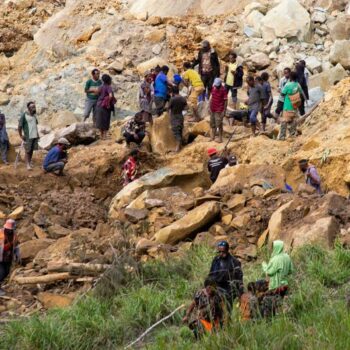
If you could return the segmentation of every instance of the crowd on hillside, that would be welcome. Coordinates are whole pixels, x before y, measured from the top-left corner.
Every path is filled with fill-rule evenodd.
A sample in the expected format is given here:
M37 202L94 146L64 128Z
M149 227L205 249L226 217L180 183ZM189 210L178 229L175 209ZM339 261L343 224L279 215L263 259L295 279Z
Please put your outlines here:
M168 79L169 66L155 67L145 73L139 89L139 103L140 111L124 124L123 135L127 146L140 146L146 135L146 122L153 126L153 119L161 116L165 111L169 111L171 128L176 142L176 152L180 151L183 141L184 118L188 116L190 121L195 123L201 120L200 104L208 101L210 116L211 140L223 143L223 124L225 116L241 121L246 125L250 124L253 136L259 131L264 132L269 118L281 123L279 139L284 140L288 129L290 136L297 136L296 124L297 114L305 115L305 102L308 98L307 77L305 73L305 62L301 61L296 64L296 69L286 68L279 84L280 94L275 111L272 113L273 100L272 91L267 71L258 76L248 75L245 80L247 84L247 97L243 105L239 104L238 91L243 88L244 74L243 66L237 63L237 55L232 52L225 67L225 76L221 78L220 62L217 54L208 41L204 41L196 59L192 62L184 62L182 74L175 74L172 80ZM218 244L218 255L214 260L204 288L197 293L184 318L198 337L205 331L217 330L224 324L225 315L229 317L234 299L239 298L243 319L267 317L275 313L281 300L288 292L287 276L292 272L292 266L289 256L283 252L283 242L274 241L272 259L262 267L267 279L250 283L246 292L243 285L243 274L240 262L229 253L228 243L224 241ZM100 130L101 139L105 139L110 128L111 116L115 108L116 100L112 87L112 78L107 74L103 74L100 80L100 70L94 69L85 85L86 100L83 118L86 122L92 113L93 126ZM33 169L32 156L39 142L38 122L35 103L31 100L27 105L27 111L21 114L18 126L18 132L24 148L27 170ZM8 276L13 260L21 261L15 232L16 224L13 220L7 220L0 232L0 284ZM61 137L47 154L42 164L43 172L54 175L62 175L68 159L67 149L70 145L67 139ZM236 166L239 160L233 155L226 157L213 146L207 150L210 179L214 184L223 168ZM138 161L139 151L137 147L132 149L123 167L124 187L139 177ZM299 162L300 169L305 175L306 183L315 188L321 194L321 180L316 168L305 160ZM7 155L9 147L5 116L0 113L0 144L3 163L8 164ZM233 112L228 115L229 96L231 96ZM4 293L0 288L0 296Z

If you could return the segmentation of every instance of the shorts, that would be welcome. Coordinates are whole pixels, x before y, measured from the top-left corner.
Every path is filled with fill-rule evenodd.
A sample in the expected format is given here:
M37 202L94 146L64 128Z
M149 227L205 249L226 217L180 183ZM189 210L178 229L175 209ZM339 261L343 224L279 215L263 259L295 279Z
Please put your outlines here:
M223 120L224 112L211 112L210 119L210 126L212 129L221 128L222 128L223 124Z
M24 146L26 153L32 153L36 150L38 150L38 138L34 138L36 139L30 139L26 141L25 142Z
M259 112L258 110L250 110L249 113L249 120L251 124L255 125L258 121L257 117Z
M196 107L198 103L198 99L200 95L202 95L205 90L203 85L203 87L199 86L201 87L192 87L192 90L190 95L189 96L188 101L189 105L191 108L195 108Z
M236 87L231 86L227 85L225 85L226 89L229 93L229 91L231 92L232 100L235 104L238 100L238 97L237 99L238 93L238 88Z

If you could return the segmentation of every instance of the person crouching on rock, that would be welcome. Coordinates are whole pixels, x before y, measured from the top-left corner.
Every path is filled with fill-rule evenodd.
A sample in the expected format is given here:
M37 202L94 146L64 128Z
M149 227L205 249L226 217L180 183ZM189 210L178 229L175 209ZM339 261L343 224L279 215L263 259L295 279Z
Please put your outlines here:
M322 194L321 181L321 179L315 166L310 164L309 163L307 159L304 159L299 161L299 167L301 171L305 174L305 178L306 184L310 185L311 186L316 190L318 194Z
M204 283L204 288L196 293L190 306L189 306L183 319L183 323L188 323L189 327L193 332L197 340L207 332L211 333L218 330L222 326L224 311L224 300L217 288L217 284L212 278L208 277ZM194 317L190 317L194 314Z
M48 153L45 158L43 164L43 168L46 173L51 173L58 176L62 176L64 168L67 162L67 153L66 151L70 144L68 140L64 138L59 138L57 145L52 148Z
M140 146L146 134L145 131L146 126L144 121L142 112L139 112L135 114L135 116L130 120L129 120L125 126L123 134L124 138L125 136L126 143L129 148L130 144L131 143L135 143L139 146Z
M228 163L227 159L223 157L218 156L216 148L209 148L207 152L210 158L208 162L208 170L210 174L210 178L213 184L217 179L221 170L225 168Z
M239 260L230 254L229 249L229 245L227 241L220 241L217 246L217 256L213 259L210 271L208 276L216 282L218 287L223 291L226 301L228 311L230 316L234 299L241 296L243 293L244 288L243 283L243 273L241 268L241 264Z
M18 245L17 236L15 232L16 224L13 219L8 219L4 225L3 229L0 229L0 286L5 279L9 274L13 260L20 262L20 254ZM4 290L0 288L0 296L4 296L5 294Z
M128 158L124 164L123 165L123 177L124 181L123 186L127 185L131 182L135 180L138 174L138 167L137 162L139 153L136 149L131 151Z
M273 241L273 250L269 263L263 262L262 268L268 280L269 284L268 291L265 295L263 302L263 316L268 317L274 315L278 306L280 301L285 297L288 292L288 282L287 278L293 271L293 265L290 256L284 252L284 242L279 240Z

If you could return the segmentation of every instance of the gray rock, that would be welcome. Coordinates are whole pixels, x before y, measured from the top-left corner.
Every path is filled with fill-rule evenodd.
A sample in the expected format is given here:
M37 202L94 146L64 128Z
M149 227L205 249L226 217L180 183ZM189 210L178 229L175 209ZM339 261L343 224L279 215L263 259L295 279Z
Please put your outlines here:
M136 223L147 218L148 214L148 210L146 209L138 209L126 208L124 212L125 215L128 220L133 223Z
M327 21L327 17L326 10L321 8L315 8L313 14L312 12L311 21L315 23L320 23L322 24L326 22Z
M314 56L310 56L305 59L307 68L312 72L317 71L319 74L322 70L322 64L320 60L316 57Z
M331 49L330 54L330 61L334 64L340 64L346 69L350 69L350 40L337 40Z

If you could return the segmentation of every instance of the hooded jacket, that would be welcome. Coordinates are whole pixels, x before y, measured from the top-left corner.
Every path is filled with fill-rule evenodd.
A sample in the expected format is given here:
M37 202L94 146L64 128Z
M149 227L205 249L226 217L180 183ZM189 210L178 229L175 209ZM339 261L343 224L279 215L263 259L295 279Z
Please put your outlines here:
M268 275L270 279L269 284L269 290L274 290L282 286L288 285L287 276L293 272L293 267L291 259L288 254L283 252L284 248L284 244L283 241L277 240L273 242L273 250L271 258L268 264L264 262L262 265L263 271Z

